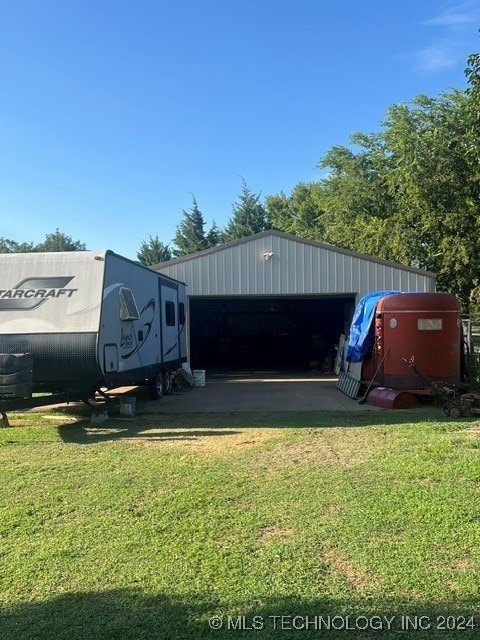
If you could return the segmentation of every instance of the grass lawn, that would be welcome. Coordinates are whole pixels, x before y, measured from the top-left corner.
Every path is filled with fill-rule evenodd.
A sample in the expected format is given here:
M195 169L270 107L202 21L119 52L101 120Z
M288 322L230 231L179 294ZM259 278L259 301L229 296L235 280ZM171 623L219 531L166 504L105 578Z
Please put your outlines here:
M470 628L480 613L480 422L471 417L449 422L438 408L405 411L235 414L140 415L95 426L71 413L47 412L10 416L11 427L0 429L0 639L5 640L141 640L254 637L259 638L479 638L479 629Z

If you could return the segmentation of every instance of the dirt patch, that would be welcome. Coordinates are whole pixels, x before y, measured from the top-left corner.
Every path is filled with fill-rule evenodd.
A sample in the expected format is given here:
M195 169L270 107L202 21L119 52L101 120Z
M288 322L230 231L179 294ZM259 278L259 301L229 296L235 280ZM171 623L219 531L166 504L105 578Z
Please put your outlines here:
M293 533L293 530L287 527L268 526L261 529L258 536L258 541L261 543L267 543L271 541L276 541L290 537Z
M261 427L257 428L237 426L228 427L172 427L158 426L158 421L144 420L141 426L134 427L135 434L124 433L124 437L145 446L179 447L201 453L224 454L247 449L270 443L265 453L265 465L274 469L300 465L310 465L341 469L349 468L366 462L376 453L361 431L339 428L329 429L327 433L322 429L310 429L302 433L298 442L292 442L279 437L278 429Z
M328 549L323 552L321 559L333 573L337 574L341 577L351 590L361 593L371 589L371 585L374 584L380 587L381 579L377 576L373 576L366 570L350 560L338 549Z
M274 465L286 466L299 464L321 466L331 468L349 468L364 463L372 457L373 453L366 445L363 438L359 437L356 433L347 433L344 429L340 430L331 437L326 437L321 431L317 432L306 442L283 444L269 453L269 460Z
M451 568L455 571L467 572L472 570L472 563L471 561L464 558L456 558L451 564Z
M179 447L204 453L222 454L236 450L251 448L263 444L276 436L271 430L265 429L243 431L235 428L228 430L203 428L189 429L168 429L148 428L142 434L142 444L149 447L156 446Z

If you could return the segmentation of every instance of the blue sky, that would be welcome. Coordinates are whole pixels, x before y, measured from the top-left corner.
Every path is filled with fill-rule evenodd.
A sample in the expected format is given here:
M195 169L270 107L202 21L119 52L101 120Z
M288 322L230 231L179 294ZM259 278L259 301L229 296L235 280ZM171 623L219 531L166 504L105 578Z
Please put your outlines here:
M251 190L264 196L290 190L299 182L317 180L323 175L315 166L332 145L347 144L353 131L377 132L389 106L424 93L432 97L466 85L464 71L468 55L480 50L480 0L460 2L376 0L332 2L324 0L179 0L172 2L145 0L0 0L0 236L19 241L40 242L57 228L93 249L108 248L134 259L142 241L157 234L164 243L171 242L184 209L190 209L193 193L209 227L213 219L222 227L230 216L244 177Z

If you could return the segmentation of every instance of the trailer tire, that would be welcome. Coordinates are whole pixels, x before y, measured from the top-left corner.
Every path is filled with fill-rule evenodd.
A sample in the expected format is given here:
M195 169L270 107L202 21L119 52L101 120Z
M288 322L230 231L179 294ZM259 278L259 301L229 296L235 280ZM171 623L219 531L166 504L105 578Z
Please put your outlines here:
M163 396L164 392L163 376L164 375L161 374L148 378L148 383L149 397L154 400L160 399Z
M164 394L170 394L172 390L172 375L170 371L167 371L162 374L163 376L163 390Z

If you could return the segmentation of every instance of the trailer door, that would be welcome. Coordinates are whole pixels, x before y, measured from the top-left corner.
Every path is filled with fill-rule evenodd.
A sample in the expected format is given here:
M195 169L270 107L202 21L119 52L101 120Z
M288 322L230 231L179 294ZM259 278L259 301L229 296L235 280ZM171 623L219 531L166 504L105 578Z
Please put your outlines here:
M180 354L178 326L179 319L178 316L178 287L169 283L161 282L160 286L162 310L162 362L166 363L179 360Z

